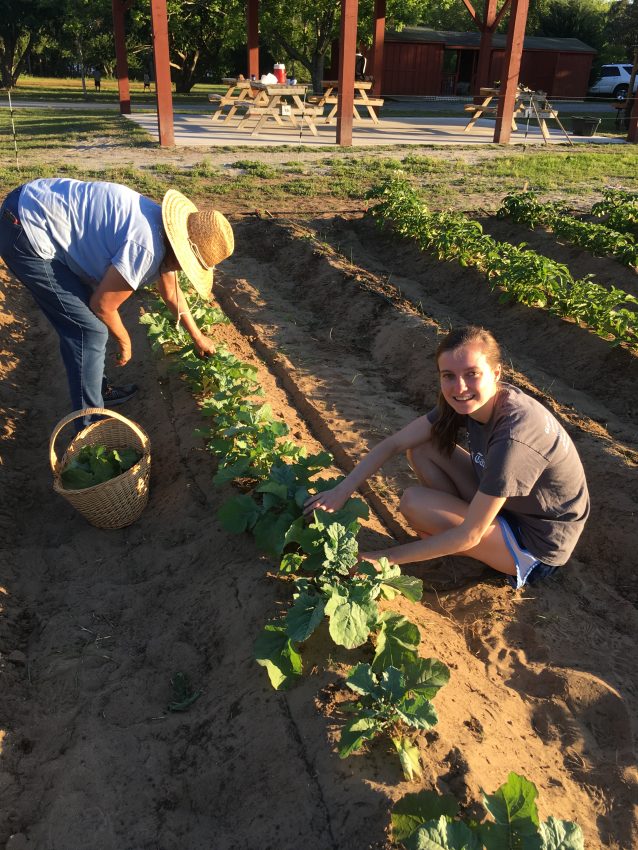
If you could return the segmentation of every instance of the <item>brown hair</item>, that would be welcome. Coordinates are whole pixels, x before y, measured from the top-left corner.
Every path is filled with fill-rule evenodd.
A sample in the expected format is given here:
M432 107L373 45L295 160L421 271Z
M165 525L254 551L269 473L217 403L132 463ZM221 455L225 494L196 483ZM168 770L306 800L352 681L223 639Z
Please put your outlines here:
M494 369L503 361L500 346L490 332L481 327L469 325L450 331L439 344L436 350L435 357L437 365L442 353L453 350L468 344L479 344L489 365ZM457 442L458 431L464 423L465 417L455 412L444 398L442 392L439 392L437 407L437 418L432 429L432 436L435 446L446 455L451 456Z

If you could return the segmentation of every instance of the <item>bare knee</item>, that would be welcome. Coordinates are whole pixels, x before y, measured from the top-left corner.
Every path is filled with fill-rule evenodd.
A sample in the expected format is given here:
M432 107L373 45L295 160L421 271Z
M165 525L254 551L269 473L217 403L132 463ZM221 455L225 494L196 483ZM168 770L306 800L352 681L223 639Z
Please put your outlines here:
M403 492L399 506L401 512L412 527L419 527L417 518L423 512L423 497L424 487L409 487ZM417 521L417 525L413 524Z

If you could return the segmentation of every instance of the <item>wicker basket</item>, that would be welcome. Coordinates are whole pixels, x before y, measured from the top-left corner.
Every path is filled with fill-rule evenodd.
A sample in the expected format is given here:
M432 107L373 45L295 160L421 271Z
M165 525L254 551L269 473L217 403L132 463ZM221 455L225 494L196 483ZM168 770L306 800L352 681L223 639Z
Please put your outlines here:
M116 412L102 408L89 408L68 414L54 428L49 444L50 462L54 476L53 489L68 501L93 525L99 528L114 529L130 525L140 516L148 501L151 457L149 437L140 426ZM142 453L141 459L127 471L113 479L81 490L70 490L63 487L60 477L61 472L82 447L89 444L104 445L111 449L134 448ZM90 424L75 436L62 458L59 462L55 450L55 442L63 427L74 420L88 415L101 415L109 417Z

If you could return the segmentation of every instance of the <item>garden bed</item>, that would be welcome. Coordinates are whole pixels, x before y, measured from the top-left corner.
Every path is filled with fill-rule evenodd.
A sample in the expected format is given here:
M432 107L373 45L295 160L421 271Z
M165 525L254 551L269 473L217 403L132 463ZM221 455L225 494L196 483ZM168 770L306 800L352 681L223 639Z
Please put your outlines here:
M303 221L246 219L235 222L237 251L215 274L218 300L233 322L214 331L237 357L256 364L272 409L311 452L326 446L344 467L385 435L433 405L436 387L432 356L441 333L451 324L482 323L492 328L507 350L507 377L546 403L569 429L584 462L592 496L592 515L574 557L555 579L516 595L499 576L466 559L447 559L416 570L426 587L423 603L395 602L394 607L420 626L422 655L439 657L451 670L451 681L436 698L439 724L420 741L425 770L422 782L404 782L394 755L382 744L342 762L337 755L343 666L368 659L367 650L336 650L322 630L304 648L305 679L291 692L276 693L253 658L253 641L273 612L289 602L289 589L247 536L231 536L222 530L215 514L233 488L212 486L215 464L193 431L203 423L194 399L166 361L149 353L142 327L134 328L134 358L125 375L143 388L125 410L151 434L153 474L150 503L138 523L121 531L97 532L52 492L46 459L48 434L66 409L66 391L52 335L20 286L4 275L0 407L6 421L0 447L5 477L0 524L8 541L0 618L2 759L0 773L4 804L0 846L18 832L31 850L210 850L387 848L390 803L421 786L451 793L469 806L517 770L539 787L541 814L578 821L588 848L631 848L638 836L633 720L637 707L635 647L638 589L635 573L638 436L635 427L637 356L540 310L502 304L475 272L428 258L356 216ZM398 533L397 495L410 479L406 464L397 462L373 481L375 513L361 535L371 543ZM184 713L168 712L171 677L185 671L203 695ZM135 327L134 303L128 303L129 327Z

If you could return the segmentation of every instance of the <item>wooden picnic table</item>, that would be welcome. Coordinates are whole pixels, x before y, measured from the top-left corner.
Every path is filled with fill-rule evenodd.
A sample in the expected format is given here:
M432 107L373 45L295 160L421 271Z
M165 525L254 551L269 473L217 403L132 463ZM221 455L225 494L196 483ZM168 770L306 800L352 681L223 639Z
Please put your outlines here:
M222 118L225 123L231 120L240 106L245 106L251 95L251 81L234 77L222 78L222 83L227 86L227 90L223 95L212 93L208 95L209 102L217 105L218 107L212 116L213 122ZM225 107L231 107L227 112L223 111Z
M479 104L467 104L464 108L465 111L472 113L469 121L463 132L467 132L473 127L477 120L485 115L496 115L498 106L498 101L500 94L500 88L480 87L480 94L485 99ZM522 109L517 94L511 125L513 131L517 131L517 125L515 120L516 114Z
M353 121L361 121L365 119L359 110L365 109L373 123L378 124L379 120L375 108L383 106L384 100L380 98L369 98L368 93L372 88L373 82L369 80L365 81L355 80L354 84ZM326 105L332 106L325 119L325 123L330 123L336 115L338 107L338 81L322 81L324 92L317 104L322 108Z
M516 94L511 126L513 131L517 131L516 115L527 119L536 118L545 143L551 141L547 122L548 118L555 120L568 139L567 135L559 119L558 113L548 101L546 93L541 91L533 91L523 86L519 86ZM470 120L464 129L464 133L472 128L478 119L484 114L492 114L496 116L501 89L497 88L481 87L479 92L485 99L479 104L468 104L463 108L472 114Z
M280 84L267 84L256 81L248 81L254 98L246 104L247 109L240 122L239 129L250 131L252 136L258 135L267 123L271 121L282 127L288 126L299 127L298 119L309 128L312 134L317 136L317 129L315 125L315 119L322 111L318 106L305 102L307 86L303 84L292 85ZM254 118L258 119L255 126L251 126Z

